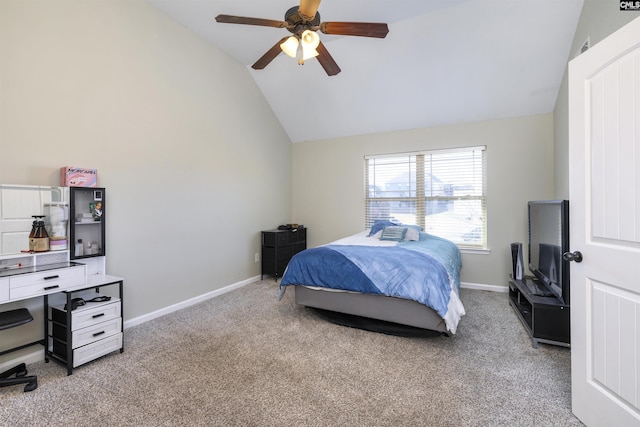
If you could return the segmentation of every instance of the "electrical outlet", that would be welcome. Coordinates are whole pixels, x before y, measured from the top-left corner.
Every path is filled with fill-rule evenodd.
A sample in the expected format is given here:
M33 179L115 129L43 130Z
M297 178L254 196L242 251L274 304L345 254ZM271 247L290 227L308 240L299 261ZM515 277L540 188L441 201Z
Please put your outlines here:
M254 257L255 261L255 263L258 263L260 260L260 255L259 253L255 253Z

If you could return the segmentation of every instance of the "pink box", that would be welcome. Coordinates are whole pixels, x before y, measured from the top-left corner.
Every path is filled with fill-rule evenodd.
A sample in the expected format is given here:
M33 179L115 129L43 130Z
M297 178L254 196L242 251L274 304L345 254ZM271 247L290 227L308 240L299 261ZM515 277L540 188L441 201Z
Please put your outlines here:
M61 186L84 187L97 187L97 169L92 169L77 167L73 167L67 166L60 169Z

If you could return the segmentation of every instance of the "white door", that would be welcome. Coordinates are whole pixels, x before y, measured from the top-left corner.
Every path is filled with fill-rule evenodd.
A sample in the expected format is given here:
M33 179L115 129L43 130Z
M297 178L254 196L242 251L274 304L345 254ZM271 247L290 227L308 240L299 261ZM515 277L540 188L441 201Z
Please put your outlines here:
M640 132L640 19L639 17L569 63L569 119L570 231L571 251L582 252L583 262L571 262L572 409L575 415L588 426L640 426Z

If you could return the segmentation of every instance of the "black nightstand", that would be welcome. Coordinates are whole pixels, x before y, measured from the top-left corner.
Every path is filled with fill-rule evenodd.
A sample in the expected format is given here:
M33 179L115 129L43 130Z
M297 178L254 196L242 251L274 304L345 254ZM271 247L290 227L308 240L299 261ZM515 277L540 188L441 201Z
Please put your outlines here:
M266 273L275 276L276 280L283 275L287 265L292 256L306 248L306 228L300 228L291 230L274 230L262 231L262 279Z

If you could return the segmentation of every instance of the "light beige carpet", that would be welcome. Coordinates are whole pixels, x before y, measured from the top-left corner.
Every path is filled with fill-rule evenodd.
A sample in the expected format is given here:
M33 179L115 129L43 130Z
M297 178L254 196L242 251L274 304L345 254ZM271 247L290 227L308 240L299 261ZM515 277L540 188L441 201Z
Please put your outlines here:
M257 282L197 305L126 330L124 354L115 353L76 369L70 377L59 364L39 362L29 366L30 372L39 376L39 389L25 394L20 386L0 389L0 425L7 426L562 426L582 425L570 412L570 349L544 345L535 350L508 303L507 294L462 289L461 296L467 312L454 337L420 338L396 337L330 324L311 310L294 305L292 288L277 302L277 284L272 279Z

